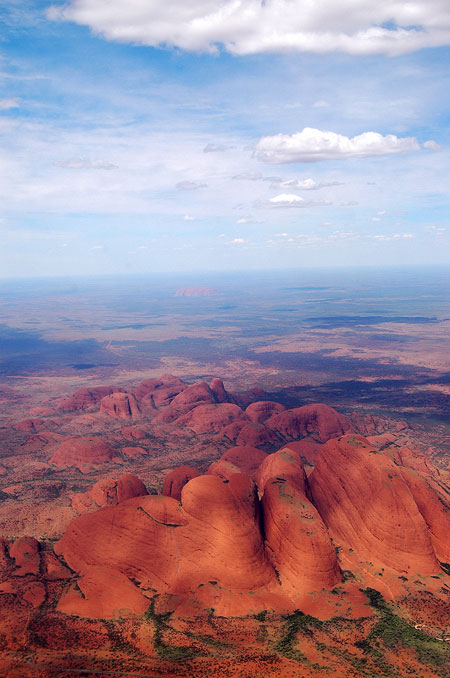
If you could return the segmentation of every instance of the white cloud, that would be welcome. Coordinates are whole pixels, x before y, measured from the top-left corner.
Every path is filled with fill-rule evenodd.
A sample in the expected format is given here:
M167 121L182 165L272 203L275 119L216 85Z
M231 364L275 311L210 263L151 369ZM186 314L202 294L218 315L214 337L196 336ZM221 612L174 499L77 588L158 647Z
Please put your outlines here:
M245 239L243 238L237 237L230 241L232 245L233 244L241 244L245 243Z
M0 110L7 110L20 107L19 106L19 99L15 97L11 98L0 98Z
M188 214L184 215L183 220L186 221L194 221L195 219L196 218L191 215L186 215Z
M300 132L291 135L279 134L272 136L262 137L255 146L256 157L262 161L276 164L287 163L314 162L323 160L356 157L362 158L367 157L389 155L419 150L420 146L414 137L408 137L400 138L391 134L384 136L375 132L367 132L351 138L331 131L325 131L307 127Z
M184 180L185 181L181 181L176 184L176 188L179 190L196 190L198 189L207 187L207 184L199 182L194 181Z
M338 51L355 55L381 54L398 55L429 47L436 47L450 44L450 5L447 0L376 0L340 0L317 0L311 3L304 0L192 0L173 0L169 3L164 0L96 0L69 0L65 5L49 7L47 14L50 19L71 21L90 27L93 32L109 40L163 47L177 47L185 50L217 52L220 46L231 53L241 55L265 52L285 52L294 51L323 53Z
M331 204L331 203L323 201L307 201L295 194L280 194L266 201L259 201L256 206L258 207L273 208L299 208L315 206L323 206Z
M59 167L70 169L99 169L108 170L117 169L118 166L111 163L107 161L101 160L91 160L84 158L79 157L76 157L65 160L53 162L54 166Z
M208 143L203 149L203 152L206 153L219 152L223 152L227 150L227 147L222 145L217 145L212 143Z
M433 140L428 140L423 143L424 148L431 151L438 151L442 149L442 146L435 141Z
M316 190L320 189L324 187L329 187L343 185L343 182L334 181L330 182L317 182L309 177L308 179L300 180L293 179L284 181L279 184L281 188L293 188L303 190Z
M250 172L246 172L235 175L231 178L238 180L248 180L252 181L263 180L263 176L260 172L256 172L248 171Z

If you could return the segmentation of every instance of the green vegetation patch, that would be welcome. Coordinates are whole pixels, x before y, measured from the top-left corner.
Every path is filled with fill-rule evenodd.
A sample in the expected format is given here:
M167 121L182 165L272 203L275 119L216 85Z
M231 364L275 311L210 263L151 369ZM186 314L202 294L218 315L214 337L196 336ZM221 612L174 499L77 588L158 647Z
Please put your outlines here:
M159 614L155 612L155 598L153 598L149 607L143 615L145 621L153 623L154 629L154 633L153 640L155 649L159 658L174 662L189 659L199 654L199 650L195 647L170 645L164 642L163 637L164 630L170 628L168 622L173 612Z
M275 651L289 659L309 664L317 668L322 668L311 664L304 654L293 646L297 641L297 634L302 633L305 635L312 636L312 628L320 628L322 624L320 620L296 609L292 614L281 616L285 621L284 632L274 647Z
M381 594L372 588L367 588L362 590L369 600L370 604L378 613L379 620L365 640L357 642L357 646L367 654L377 655L379 651L378 643L380 639L388 648L393 648L399 645L409 648L414 648L420 662L428 664L437 670L438 674L444 676L450 665L450 648L449 644L432 637L420 630L416 629L405 620L394 613L389 607Z

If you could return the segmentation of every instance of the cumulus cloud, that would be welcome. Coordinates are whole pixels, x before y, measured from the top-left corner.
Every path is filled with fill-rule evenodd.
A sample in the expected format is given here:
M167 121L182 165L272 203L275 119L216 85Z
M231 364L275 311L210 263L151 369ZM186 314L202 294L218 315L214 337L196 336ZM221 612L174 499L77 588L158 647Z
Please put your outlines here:
M293 179L284 181L279 184L280 188L291 188L303 190L317 190L326 187L336 186L343 185L343 182L334 181L330 182L317 182L309 177L308 179L301 180Z
M108 170L117 169L118 166L106 161L102 160L91 160L84 158L79 157L75 157L65 160L57 161L53 162L54 166L60 167L68 169L97 169Z
M276 196L265 201L260 201L257 203L257 207L273 208L301 208L315 206L325 206L331 204L331 203L323 201L307 201L301 197L295 194L290 194L284 193Z
M265 162L277 164L288 163L302 163L333 159L350 158L354 157L359 158L389 155L419 150L420 146L416 138L412 137L401 138L391 134L384 136L375 132L366 132L351 138L331 131L327 131L306 127L300 132L291 135L279 134L272 136L263 137L256 143L255 152L257 158Z
M183 180L185 181L181 181L176 184L176 188L179 190L188 190L186 191L195 190L207 187L207 184L199 182L187 180Z
M343 0L317 0L311 3L304 0L192 0L173 0L169 3L164 0L90 0L70 0L65 4L48 8L47 15L50 19L71 21L90 27L93 32L109 40L161 47L177 47L185 50L216 52L221 48L238 55L294 51L324 53L338 51L355 55L382 54L394 55L403 54L427 47L436 47L450 44L450 6L447 0L419 0L404 2L397 0Z
M186 214L183 218L184 221L194 221L195 219L195 217L191 215Z

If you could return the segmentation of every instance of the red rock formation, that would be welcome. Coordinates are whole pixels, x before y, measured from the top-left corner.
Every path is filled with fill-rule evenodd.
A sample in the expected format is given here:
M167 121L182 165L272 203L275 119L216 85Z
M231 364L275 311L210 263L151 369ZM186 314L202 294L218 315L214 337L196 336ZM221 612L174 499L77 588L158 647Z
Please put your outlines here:
M93 568L99 568L101 591L109 591L110 576L103 571L105 565L162 593L193 596L200 586L213 582L221 588L230 589L218 611L230 608L232 597L269 585L277 586L274 572L266 556L259 526L258 504L254 484L247 476L236 474L227 482L215 476L194 477L182 490L182 506L172 498L161 496L151 496L135 498L114 506L80 516L72 521L61 540L55 546L55 552L62 555L71 568L83 575L92 576ZM95 616L96 612L92 607L98 594L96 587L92 586L89 590L83 589L89 616ZM121 599L121 607L137 611L132 600L129 604L125 590ZM59 607L73 614L75 602L71 598L69 607ZM79 594L75 604L80 604Z
M21 537L13 543L9 550L9 556L16 561L15 562L17 569L13 572L14 576L23 576L29 574L39 574L40 565L39 542L33 537Z
M239 468L241 472L253 475L267 456L266 452L250 446L235 446L226 451L222 456L221 460L228 462Z
M252 403L246 408L245 412L252 422L263 423L272 416L279 414L287 409L282 404L271 401L258 401L253 403Z
M314 465L319 454L322 448L322 444L315 441L310 438L305 438L299 441L292 441L287 443L284 447L295 452L299 454L304 461L309 464Z
M121 392L119 393L114 393L103 398L100 403L100 412L109 414L114 417L125 419L135 418L140 416L140 410L133 394Z
M130 426L121 429L120 433L124 439L131 441L136 440L141 440L147 437L148 433L144 430L136 426Z
M248 422L246 419L238 419L233 422L222 429L217 435L218 439L225 438L235 443L237 437L244 426L246 426Z
M169 472L165 478L163 486L162 493L165 496L171 497L179 501L181 500L181 491L185 484L191 480L191 479L200 475L196 469L187 465L184 465L176 468Z
M203 404L214 403L216 402L215 394L211 389L206 382L204 381L188 386L185 390L174 397L171 403L171 407L181 413L186 412L193 408Z
M189 530L183 528L182 534L190 537L183 542L183 558L187 560L184 575L178 577L174 587L178 591L188 590L208 581L215 580L223 587L247 591L254 590L275 582L275 577L266 555L259 527L259 510L255 485L249 477L243 474L234 474L229 480L224 481L217 476L211 475L197 477L184 486L182 493L182 506L189 519ZM198 553L204 554L199 561Z
M58 406L57 410L69 412L88 409L98 403L106 396L114 393L123 391L123 389L111 386L100 386L96 387L79 389L73 393L73 395L62 400Z
M376 451L362 436L349 435L327 442L323 447L309 480L314 502L331 534L338 544L343 544L354 549L360 558L369 561L374 559L400 572L407 573L419 572L426 575L436 573L439 568L425 522L397 466L386 456Z
M240 446L263 447L271 449L280 443L280 437L276 432L261 423L253 423L253 422L243 426L239 432L236 439L236 445Z
M28 603L34 608L40 607L45 600L47 595L45 586L42 582L38 582L30 582L24 589L22 595L22 599Z
M115 450L100 439L95 437L73 437L62 443L56 450L51 457L50 462L58 466L76 466L81 469L88 466L101 464L107 462L113 461L117 456Z
M142 615L149 606L149 601L137 587L123 574L115 568L103 564L99 567L91 566L88 572L78 580L77 586L72 588L62 596L57 607L58 611L68 614L82 617L107 619L132 614Z
M148 379L141 383L136 390L135 395L141 406L146 406L151 408L164 406L169 404L173 398L181 392L188 386L179 378L169 374L161 375L158 379Z
M418 508L422 515L429 530L434 550L439 561L446 563L450 563L450 495L445 495L441 494L434 480L427 475L425 477L416 470L409 468L402 468L401 474L413 496Z
M44 423L42 419L35 418L25 419L15 423L11 426L17 430L31 432L36 433L41 427Z
M73 495L72 500L72 507L81 514L96 508L115 505L134 497L146 496L148 492L143 482L136 476L132 474L126 473L120 476L117 480L107 478L99 480L91 489L83 493Z
M242 473L241 469L237 466L228 461L223 459L219 459L211 464L208 469L207 474L212 475L218 476L224 480L229 480L231 476L237 473Z
M275 453L268 455L262 462L254 475L255 481L261 494L263 494L265 485L272 478L288 480L291 485L306 496L309 492L307 477L301 460L298 454L288 448L283 448Z
M406 447L387 448L384 452L390 453L392 449L392 458L398 465L414 469L425 475L432 475L432 470L428 458L423 454Z
M331 588L341 580L340 571L337 560L336 552L326 528L317 510L300 489L302 483L290 476L286 478L272 478L265 483L262 504L267 545L274 565L278 572L284 589L294 596L301 594L318 591L323 588ZM275 468L282 460L282 451L275 461Z
M266 425L277 431L285 438L298 439L309 435L315 440L319 442L325 442L330 439L352 431L352 427L345 417L332 408L321 403L304 406L286 411L272 416L266 421Z
M200 405L196 407L177 419L177 424L190 428L197 434L210 433L216 433L221 430L234 421L239 419L245 416L242 410L237 405L229 403Z
M209 387L214 394L216 402L221 403L230 402L230 397L225 388L222 379L218 378L213 378L210 383Z

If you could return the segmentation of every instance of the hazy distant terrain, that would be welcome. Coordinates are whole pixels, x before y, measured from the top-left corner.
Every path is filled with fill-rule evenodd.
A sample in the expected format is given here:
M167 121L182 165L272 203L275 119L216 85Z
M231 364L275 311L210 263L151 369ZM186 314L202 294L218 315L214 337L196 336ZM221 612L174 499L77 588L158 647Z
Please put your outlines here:
M256 386L285 393L286 399L321 400L340 407L357 406L419 416L422 412L447 421L450 410L450 297L447 268L427 269L314 270L242 275L161 276L10 281L0 283L0 373L4 385L23 392L23 379L53 376L80 385L101 379L137 379L150 372L171 371L196 378L219 372L235 389ZM211 297L176 297L177 290L184 285L207 286L219 292Z

